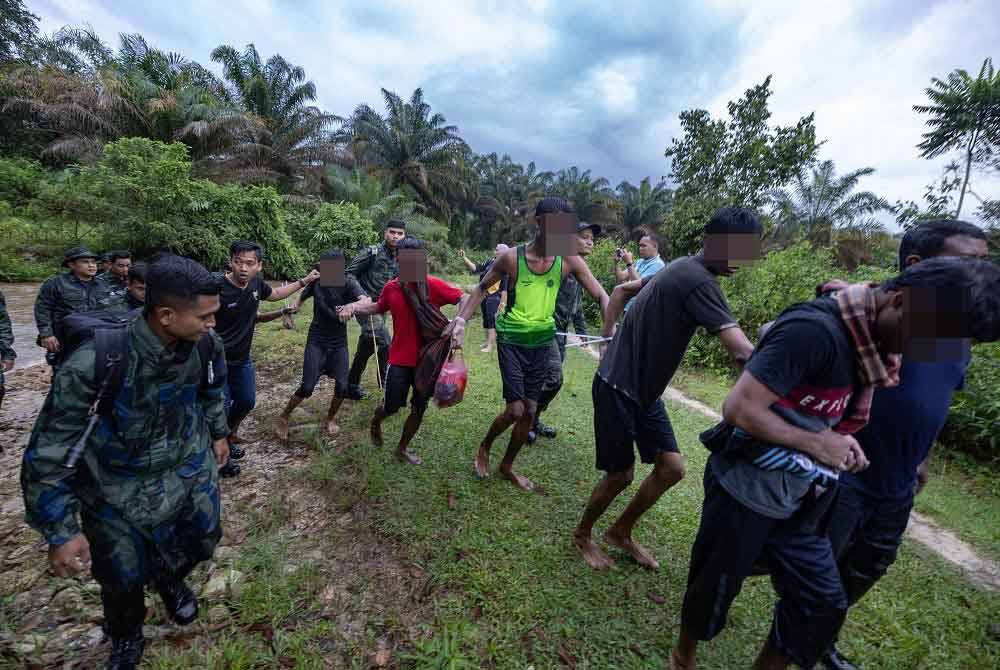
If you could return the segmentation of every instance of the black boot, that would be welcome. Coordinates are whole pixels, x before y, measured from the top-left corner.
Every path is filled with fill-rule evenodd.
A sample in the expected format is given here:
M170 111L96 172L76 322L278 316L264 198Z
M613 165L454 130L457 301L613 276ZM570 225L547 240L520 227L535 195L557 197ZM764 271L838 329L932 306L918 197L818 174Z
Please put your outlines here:
M198 602L195 595L182 579L173 578L159 580L156 584L156 589L162 600L169 616L174 622L180 625L187 625L193 622L198 616Z
M229 459L232 460L239 460L245 457L246 453L245 449L235 444L230 446Z
M557 430L545 424L539 420L537 421L533 430L538 436L550 439L556 438Z
M241 470L240 466L234 463L231 458L227 463L218 470L220 477L229 478L239 475Z
M859 670L858 667L841 654L837 649L835 645L831 645L827 652L821 657L821 665L828 670Z
M111 653L105 670L135 670L139 667L144 651L145 641L140 631L137 637L111 638Z

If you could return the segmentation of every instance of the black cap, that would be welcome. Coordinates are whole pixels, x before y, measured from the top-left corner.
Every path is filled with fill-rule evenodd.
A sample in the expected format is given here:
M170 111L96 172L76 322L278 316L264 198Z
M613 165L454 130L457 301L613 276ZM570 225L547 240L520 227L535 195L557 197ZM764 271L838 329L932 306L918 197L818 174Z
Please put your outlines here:
M63 266L66 266L69 262L85 258L97 259L98 255L92 252L85 247L81 246L76 246L67 250L64 255Z
M565 213L575 213L575 209L572 204L563 198L556 196L548 196L541 199L537 204L535 210L535 216L542 216L546 214Z
M96 259L102 262L106 262L111 260L111 252L102 252Z
M736 207L724 207L715 211L704 229L705 234L719 234L723 235L746 234L754 234L760 237L763 232L763 227L756 213L749 209Z
M585 222L578 222L576 231L579 233L583 232L585 230L590 229L593 233L594 237L598 237L602 234L602 230L600 226L596 224Z

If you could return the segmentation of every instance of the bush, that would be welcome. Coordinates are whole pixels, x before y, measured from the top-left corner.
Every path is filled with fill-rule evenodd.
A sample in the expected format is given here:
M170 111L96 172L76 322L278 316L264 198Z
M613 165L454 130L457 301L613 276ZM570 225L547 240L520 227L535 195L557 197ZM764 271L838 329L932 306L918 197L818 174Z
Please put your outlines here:
M307 258L312 262L328 249L335 248L342 250L348 258L352 257L359 249L377 243L379 239L379 235L370 219L364 217L356 204L342 202L340 203L324 203L310 210L299 207L287 207L285 213L289 234L299 248L303 249Z
M722 278L720 282L734 316L750 339L756 341L759 327L778 316L787 306L815 298L815 286L831 279L838 278L853 282L883 280L893 275L887 269L862 266L849 273L835 265L832 251L827 248L815 248L805 241L782 250L771 252L752 266L741 269L730 277ZM710 337L699 331L689 346L685 359L685 364L698 367L707 367L718 373L731 374L729 358L715 337Z
M973 346L973 357L967 372L964 389L954 397L946 428L940 440L946 445L969 453L979 458L994 461L1000 460L1000 435L996 432L1000 422L1000 396L996 393L1000 385L1000 343L992 343Z
M585 260L595 277L605 289L609 296L617 282L614 273L615 252L620 246L619 239L608 237L603 237L595 242L593 253ZM599 304L584 289L582 301L585 317L589 328L598 329L603 320ZM636 242L630 242L625 246L636 256L638 251Z

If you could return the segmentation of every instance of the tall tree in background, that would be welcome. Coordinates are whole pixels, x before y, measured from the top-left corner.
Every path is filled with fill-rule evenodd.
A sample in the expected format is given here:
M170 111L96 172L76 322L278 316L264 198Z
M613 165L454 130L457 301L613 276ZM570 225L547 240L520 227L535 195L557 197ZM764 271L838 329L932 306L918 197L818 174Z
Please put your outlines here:
M953 150L962 150L965 166L954 217L960 217L969 183L972 162L989 160L1000 147L1000 72L995 72L991 59L986 58L977 77L973 78L964 69L957 69L948 75L947 81L932 77L930 88L925 89L930 105L916 105L912 108L919 113L930 115L926 123L931 129L923 135L923 140L918 146L924 158L934 158Z
M469 150L455 125L449 125L441 113L432 113L430 105L425 102L422 89L416 88L408 102L390 90L382 89L386 112L384 117L367 105L359 105L344 127L344 133L350 140L356 161L386 179L390 189L405 186L411 188L426 207L447 217L448 204L444 195L460 173L462 154Z
M768 102L771 95L769 75L762 84L749 88L740 100L728 103L728 120L714 120L704 109L688 110L680 114L682 136L672 140L664 155L671 160L671 177L678 186L674 194L674 206L666 223L673 256L695 252L700 243L701 230L714 209L721 206L741 206L759 209L767 200L769 192L785 185L814 160L818 147L812 113L803 117L793 126L770 126Z
M641 229L659 230L672 205L673 191L662 181L653 186L648 176L640 182L638 187L626 181L621 181L616 190L621 209L621 226L624 230L628 239L634 239Z
M0 0L0 65L14 60L26 58L34 42L38 31L37 25L38 17L27 10L21 0Z
M603 177L592 178L590 170L581 170L576 166L557 171L551 187L552 192L566 199L574 205L578 217L586 222L609 224L616 220L615 210L617 202L608 180Z
M837 230L867 225L876 213L890 210L889 203L883 198L870 191L855 191L862 178L874 174L875 168L867 167L837 176L833 161L828 160L809 170L802 170L790 188L771 191L774 209L774 222L773 237L787 241L804 237L817 244L831 244Z

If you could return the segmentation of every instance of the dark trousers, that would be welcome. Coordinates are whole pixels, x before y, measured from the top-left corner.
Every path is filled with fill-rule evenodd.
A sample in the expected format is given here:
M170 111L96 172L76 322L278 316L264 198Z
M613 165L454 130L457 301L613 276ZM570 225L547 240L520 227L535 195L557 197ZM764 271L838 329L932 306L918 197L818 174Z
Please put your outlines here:
M886 572L896 559L913 505L913 495L899 500L882 500L867 496L862 490L842 484L829 531L829 537L850 607L859 601Z
M231 430L237 426L254 408L256 399L255 380L255 370L252 360L248 359L240 362L227 362L227 373L226 384L223 388L226 404L228 423Z
M546 372L538 402L538 414L544 411L559 393L563 384L562 362L565 356L565 348L559 344L560 338L557 336L549 351Z
M384 377L387 369L390 339L385 328L385 315L365 315L355 317L362 331L359 337L355 355L349 371L347 380L349 385L358 385L365 370L369 359L377 350L379 369L379 375Z
M769 638L772 644L803 668L812 668L832 642L846 615L847 603L828 537L805 530L797 515L785 520L772 519L758 514L731 497L718 482L709 464L705 471L705 497L699 530L692 551L687 590L683 601L682 626L697 640L710 640L724 628L729 608L759 558L767 563L778 600L775 605Z

